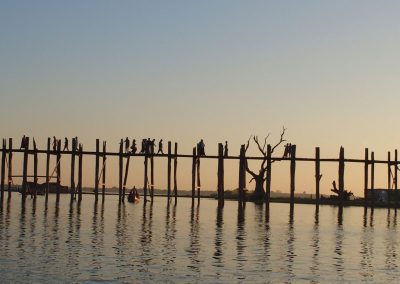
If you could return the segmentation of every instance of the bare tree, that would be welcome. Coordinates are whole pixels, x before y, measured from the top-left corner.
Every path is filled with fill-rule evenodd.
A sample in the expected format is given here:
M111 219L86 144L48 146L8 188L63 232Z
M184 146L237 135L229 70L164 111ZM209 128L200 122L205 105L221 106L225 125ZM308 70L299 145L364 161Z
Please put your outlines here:
M260 168L257 174L249 168L247 161L246 162L246 170L252 177L249 183L251 183L254 179L255 183L255 190L253 196L254 199L261 199L265 197L264 183L265 183L266 178L267 164L266 166L267 158L267 152L266 148L268 139L270 135L269 133L264 139L262 147L257 136L250 136L249 140L247 141L246 150L247 151L250 145L251 140L252 138L259 150L263 156L263 160L260 166ZM279 146L286 141L284 137L286 129L284 126L280 135L280 139L271 149L271 156L273 152L274 154L275 149Z

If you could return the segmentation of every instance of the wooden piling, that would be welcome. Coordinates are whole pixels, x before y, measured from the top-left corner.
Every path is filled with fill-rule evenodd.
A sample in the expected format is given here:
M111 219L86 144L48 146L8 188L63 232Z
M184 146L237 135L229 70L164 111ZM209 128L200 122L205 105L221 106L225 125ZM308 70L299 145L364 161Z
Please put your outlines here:
M70 181L70 197L72 201L74 199L75 191L75 165L76 147L76 141L74 137L73 139L72 146L71 158L71 162Z
M9 138L9 145L8 162L8 193L10 197L11 195L12 177L12 168L13 162L12 164L13 156L13 146L12 148L13 143L13 139L11 138Z
M169 200L171 193L171 141L168 141L168 146L167 163L167 194Z
M122 195L123 181L123 140L122 138L120 142L119 155L119 201L123 200L122 199Z
M127 180L129 172L130 159L130 155L128 154L126 163L125 168L124 178L123 187L123 199L125 199L126 192L126 188Z
M193 202L195 197L196 181L196 147L193 147L192 158L192 200Z
M78 166L78 199L81 200L82 198L82 179L83 161L83 146L81 145L79 145L79 149Z
M175 142L174 153L174 192L175 204L177 201L177 170L178 156L177 158L178 152L178 144L179 143Z
M34 189L33 187L34 194L34 198L38 197L37 196L37 191L38 173L38 152L36 142L34 138L33 137L33 141L34 161Z
M292 144L290 154L291 152L290 171L290 206L293 207L294 205L295 184L295 180L296 162L296 145L293 145Z
M4 192L5 176L6 151L6 141L4 138L2 141L2 151L1 168L1 186L0 184L1 192L1 200L2 200L4 196Z
M144 202L147 202L147 197L148 181L148 155L146 154L144 158L144 187L143 185L144 193Z
M267 159L266 178L266 193L265 200L267 208L269 208L270 202L271 183L272 175L272 152L271 146L269 143L267 146Z
M315 186L316 192L316 203L318 206L320 199L320 182L321 178L320 167L320 149L321 148L317 147L315 149L315 178L316 188Z
M395 203L396 209L398 206L399 195L398 192L398 152L396 148L395 153L394 161L395 165L394 176L394 181L395 199Z
M245 169L246 167L245 162L246 164L245 155L245 145L241 145L240 153L239 164L238 192L238 198L239 206L241 206L244 200L244 192L245 180L244 182L245 174Z
M154 194L154 159L153 152L150 158L150 197L153 202Z
M364 170L364 204L365 208L367 206L368 194L369 173L369 152L368 148L365 148L365 153Z
M224 144L220 143L218 145L218 171L217 175L218 179L217 187L218 203L218 207L223 207L224 203L224 152L223 145Z
M99 183L99 159L100 159L99 155L100 147L100 143L99 139L96 139L96 145L95 162L95 190L94 188L95 196L96 201L98 197Z
M105 192L106 176L106 145L106 141L103 141L103 149L102 162L103 166L102 175L102 197L104 200L105 196Z
M28 162L29 144L29 137L26 137L25 140L24 144L25 144L24 152L23 167L23 174L22 191L22 195L23 199L26 198L27 180Z
M371 206L374 207L375 197L374 183L375 177L375 165L374 152L371 152Z
M345 168L344 155L344 148L342 147L340 148L339 161L339 166L338 175L339 173L338 180L339 199L340 203L344 202L343 201L344 193L344 172Z
M198 154L196 163L197 179L197 195L198 201L200 201L201 181L201 173L200 171L201 167L201 163L200 154L199 156Z
M390 207L391 200L391 196L392 190L391 192L392 183L392 179L391 162L391 154L389 150L388 153L388 160L387 165L388 169L387 176L388 187L387 185L388 193L388 207Z
M60 193L61 177L61 140L58 140L57 145L57 201L59 198Z
M50 171L50 157L51 149L50 151L51 143L51 138L48 137L47 142L46 159L46 187L45 192L46 200L47 202L48 197L50 181L49 173Z

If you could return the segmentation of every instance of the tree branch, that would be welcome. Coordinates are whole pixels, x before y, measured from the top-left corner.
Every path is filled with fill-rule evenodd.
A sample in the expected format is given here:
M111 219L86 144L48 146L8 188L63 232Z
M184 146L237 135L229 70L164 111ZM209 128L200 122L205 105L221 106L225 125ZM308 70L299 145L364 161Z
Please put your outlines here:
M284 136L286 129L284 126L283 129L281 133L279 142L273 147L272 146L271 153L272 154L277 147L282 143L286 141L284 138Z

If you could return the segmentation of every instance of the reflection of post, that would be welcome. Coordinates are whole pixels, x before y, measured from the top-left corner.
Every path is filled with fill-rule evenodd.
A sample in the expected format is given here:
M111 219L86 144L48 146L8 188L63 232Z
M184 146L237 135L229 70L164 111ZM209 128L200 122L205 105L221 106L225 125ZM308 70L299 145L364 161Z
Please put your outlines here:
M28 160L29 142L29 137L26 137L25 140L24 158L23 165L23 178L22 191L22 195L23 199L26 197L27 181Z
M320 182L321 178L320 169L320 149L321 148L317 147L315 149L315 173L316 191L316 204L319 204L320 196Z
M9 145L8 162L8 190L9 198L11 195L12 177L12 160L13 156L12 145L12 138L9 138Z
M168 148L167 165L167 192L168 200L169 200L171 193L171 141L168 141Z
M272 161L271 157L272 153L271 146L269 143L267 146L267 159L266 178L266 194L265 199L266 197L266 204L267 210L269 209L270 201L271 182L272 174Z
M177 162L178 164L177 160L178 148L178 143L175 142L175 146L174 151L175 155L174 156L174 192L175 202L177 202Z
M369 168L368 170L369 164L369 152L368 148L365 148L365 154L364 171L364 204L365 208L367 206L368 192L368 181L369 179L368 174Z
M296 162L296 145L292 145L291 148L291 153L290 172L290 206L292 207L294 206L294 202L295 184L295 180Z
M375 196L374 183L374 178L375 174L374 171L375 167L374 156L374 152L371 152L371 193L372 195L371 206L374 207Z
M192 154L192 203L194 200L195 196L196 178L196 149L194 146Z

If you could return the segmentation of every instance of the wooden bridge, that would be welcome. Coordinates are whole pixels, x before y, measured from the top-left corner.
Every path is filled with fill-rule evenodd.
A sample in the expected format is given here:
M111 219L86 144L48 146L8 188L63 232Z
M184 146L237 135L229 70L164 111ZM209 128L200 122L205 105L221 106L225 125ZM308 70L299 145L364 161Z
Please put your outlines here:
M51 150L51 139L47 138L47 150L39 150L33 138L33 148L29 147L29 137L25 137L25 149L13 149L13 140L9 137L7 146L7 139L3 139L2 148L1 173L1 200L4 196L6 175L8 179L7 185L8 193L11 197L11 190L14 177L22 177L22 198L26 198L28 189L28 178L33 178L33 194L36 199L37 192L36 187L38 178L45 178L47 186L45 191L46 201L48 197L50 181L56 178L57 189L57 200L60 195L61 157L68 154L71 158L70 183L69 190L72 201L77 196L82 200L82 176L83 172L82 161L84 156L95 156L95 183L94 192L96 200L100 194L105 198L106 171L107 157L116 156L119 160L119 200L124 201L126 193L126 186L129 170L129 165L131 157L142 157L144 161L144 175L143 180L144 202L154 199L154 158L167 158L167 199L174 198L176 202L178 196L177 179L177 170L178 158L192 159L192 199L200 199L201 181L200 169L202 159L218 159L218 181L217 186L218 206L224 206L224 160L239 160L238 177L238 200L240 204L246 201L244 192L246 181L246 172L247 160L260 160L266 162L265 202L269 207L272 175L272 162L277 161L286 161L290 163L290 206L294 205L296 166L296 161L311 162L315 163L315 203L319 204L321 199L320 190L320 181L321 177L320 168L321 162L329 162L338 163L338 201L341 206L343 202L345 163L360 163L364 165L364 205L375 206L373 197L368 203L368 190L374 191L375 169L375 164L386 164L388 169L388 187L389 193L394 191L396 196L394 206L397 207L398 193L398 153L395 149L393 161L389 151L387 160L375 160L373 151L369 154L369 150L365 148L365 159L351 159L345 158L344 147L340 147L339 158L320 158L320 147L315 147L315 157L311 158L296 157L296 145L292 145L291 156L286 158L272 156L271 146L267 145L266 156L250 157L246 155L245 145L241 145L240 156L225 156L222 142L218 144L218 155L212 156L199 155L194 147L192 154L178 154L178 143L174 143L172 152L172 143L168 142L167 154L143 153L124 153L122 138L118 152L107 152L107 143L103 141L100 150L100 140L96 139L96 151L84 151L82 145L77 145L77 140L72 145L72 150L61 151L61 140L57 140L57 146ZM23 153L23 173L19 175L13 175L13 153ZM46 175L38 175L38 154L46 154ZM29 156L33 156L33 174L28 174ZM50 166L50 156L56 156L56 167L51 171ZM75 169L77 163L78 165L77 183L75 183ZM393 202L389 201L387 206L393 206Z

